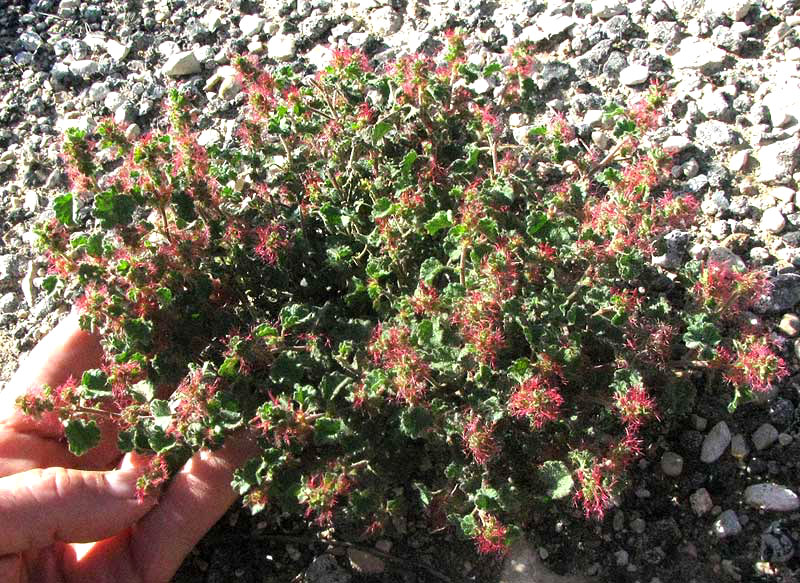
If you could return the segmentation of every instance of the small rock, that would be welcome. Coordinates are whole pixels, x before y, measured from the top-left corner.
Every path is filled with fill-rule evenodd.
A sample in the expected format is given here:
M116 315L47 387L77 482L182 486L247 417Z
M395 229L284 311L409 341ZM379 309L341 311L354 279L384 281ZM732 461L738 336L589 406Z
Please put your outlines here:
M591 12L592 16L602 19L608 19L626 12L625 3L618 0L599 0L591 2Z
M796 336L800 333L800 319L796 314L788 313L783 315L778 327L781 332L787 336L792 338Z
M758 171L757 180L762 183L767 183L789 179L794 171L796 164L798 152L800 149L800 138L796 137L791 137L759 148L757 156L760 165Z
M770 420L775 426L785 428L789 426L794 420L795 412L795 408L793 404L790 400L783 398L777 398L770 403L769 410L769 416Z
M224 14L222 11L216 8L210 8L201 19L201 23L208 31L212 33L216 31L222 23L222 18Z
M218 93L219 97L227 101L232 101L241 91L243 87L236 77L226 77L221 81Z
M78 77L87 78L95 74L99 71L99 66L96 61L88 59L74 61L74 62L69 65L69 69L72 74Z
M646 529L646 523L644 519L640 518L636 518L630 522L630 527L632 531L638 534L642 534Z
M350 547L348 550L348 556L351 566L357 573L368 574L380 574L384 572L385 568L385 564L382 559L364 551Z
M19 273L18 257L14 254L5 254L0 256L0 283L12 283Z
M113 61L120 62L126 58L130 51L130 46L121 43L110 38L105 44L106 51Z
M663 454L661 458L661 468L665 475L672 477L677 477L682 473L684 462L683 457L676 453L668 451Z
M125 132L125 136L127 140L134 140L141 135L141 128L136 123L132 123L126 128Z
M707 419L703 417L696 414L692 414L690 419L695 430L700 431L704 431L706 428L708 423Z
M316 557L309 567L305 571L305 580L309 583L350 583L352 576L339 566L334 556L326 553Z
M209 128L210 129L203 130L199 135L197 139L197 144L203 147L213 145L220 142L221 138L220 134L217 130Z
M171 56L163 66L162 71L165 75L172 77L177 77L191 75L199 73L202 69L201 64L197 59L193 51L189 51L179 52Z
M257 15L252 15L248 14L241 17L239 24L239 28L245 38L257 35L261 32L265 22L265 19Z
M267 53L269 57L277 61L288 61L294 58L296 51L296 39L295 35L287 35L279 34L272 37L267 44Z
M781 521L776 521L771 523L761 536L761 546L760 551L761 559L773 563L784 563L790 560L794 555L794 542L781 525Z
M701 204L701 210L704 214L709 215L722 214L730 208L730 202L726 193L720 189L707 195Z
M776 234L781 232L786 225L786 219L778 207L772 207L765 210L760 221L761 228L769 232Z
M721 513L713 525L713 529L719 538L725 538L738 535L742 531L742 527L735 511L733 510L726 510Z
M678 48L678 52L671 56L671 60L672 66L676 69L691 69L698 70L704 73L711 73L721 68L727 56L726 52L719 48L709 41L692 37L688 37L682 40Z
M730 443L731 439L731 434L727 424L723 421L719 421L709 432L705 437L702 444L700 458L703 463L713 463L722 455Z
M627 86L635 86L646 82L649 76L649 71L647 67L639 64L634 64L626 67L619 72L619 79L621 83Z
M16 296L12 291L0 296L0 314L6 314L13 313L17 308L19 303Z
M796 195L796 191L790 188L783 186L779 186L770 190L770 195L778 201L786 203L791 202L795 199Z
M491 87L487 79L483 77L480 77L468 86L478 95L482 95L488 92L491 88Z
M704 488L700 488L690 495L690 505L697 516L701 516L709 512L713 506L713 502L708 491Z
M306 52L305 57L317 70L322 70L329 66L332 60L333 54L331 49L324 45L321 44L316 46L307 53Z
M549 583L584 583L587 579L580 577L559 576L553 573L543 564L535 548L522 538L511 546L503 564L503 568L498 583L530 583L534 582Z
M741 150L734 153L731 157L729 161L728 168L733 172L740 172L744 170L747 166L749 159L749 152L746 150Z
M775 427L768 423L764 423L752 434L751 438L756 449L756 450L760 451L765 449L772 445L777 439L779 433Z
M745 436L742 434L737 434L732 437L731 444L731 455L735 458L740 460L745 458L749 452L749 448L747 444Z
M777 313L791 310L800 300L800 275L793 273L782 273L770 278L771 288L768 294L761 298L759 298L753 308L757 313Z
M692 145L691 140L685 136L673 135L668 138L663 142L662 147L664 151L671 154L675 154L680 152Z
M375 10L371 11L369 16L368 25L373 33L379 37L383 37L391 35L398 31L402 25L402 16L390 6L384 6Z
M785 447L789 445L793 442L793 438L790 434L784 433L780 433L778 436L778 442L780 446Z
M614 553L616 560L616 565L622 567L628 565L629 560L629 556L628 552L623 549Z
M724 263L738 271L743 271L746 267L744 260L727 248L723 246L718 246L709 250L708 255L709 260Z
M749 486L745 490L744 495L744 499L747 504L751 506L762 510L782 512L790 512L796 510L800 507L800 500L796 494L790 489L780 485L772 483L762 483Z
M696 128L696 139L703 144L708 144L713 146L730 145L737 143L739 140L738 136L730 125L717 120L711 120L700 123Z

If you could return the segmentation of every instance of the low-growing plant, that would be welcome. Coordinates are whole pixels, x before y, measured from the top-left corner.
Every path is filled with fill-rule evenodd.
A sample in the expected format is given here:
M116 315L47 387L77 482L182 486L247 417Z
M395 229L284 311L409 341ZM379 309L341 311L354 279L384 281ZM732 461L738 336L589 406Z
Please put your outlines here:
M584 144L562 114L531 122L538 109L533 48L519 45L499 62L480 67L467 62L462 35L452 32L439 56L409 55L376 72L359 51L334 51L332 64L316 76L300 78L288 67L266 72L253 57L234 59L249 102L235 142L202 148L189 102L175 89L168 99L169 129L129 141L122 128L107 120L96 129L97 143L83 131L69 131L63 144L73 190L53 199L54 217L37 228L52 267L44 288L76 300L82 327L101 336L105 352L104 365L58 387L45 387L19 400L26 412L59 416L72 452L80 455L100 440L99 422L115 424L120 449L154 455L139 483L142 493L164 481L197 449L218 447L234 431L252 432L264 450L235 473L234 486L254 512L293 513L320 527L348 525L375 534L417 504L436 522L446 517L486 553L500 553L535 511L568 496L590 517L601 518L624 483L625 468L644 449L648 422L680 415L691 401L697 379L687 371L705 371L703 391L731 391L734 403L768 388L787 371L764 329L757 329L745 313L767 289L764 273L738 271L726 263L689 261L671 273L651 261L664 251L664 235L693 225L698 205L694 197L667 190L671 158L641 139L658 124L667 93L657 83L635 104L607 106L604 122L615 140L606 154ZM478 78L490 80L495 92L476 93ZM507 122L514 112L526 124L512 132Z

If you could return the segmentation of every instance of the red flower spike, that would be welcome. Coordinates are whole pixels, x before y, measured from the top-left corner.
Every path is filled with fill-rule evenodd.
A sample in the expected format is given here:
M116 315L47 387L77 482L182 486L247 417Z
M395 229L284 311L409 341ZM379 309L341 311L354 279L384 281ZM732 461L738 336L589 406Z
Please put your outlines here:
M546 423L557 419L560 407L563 403L563 399L556 389L545 379L538 375L534 375L516 388L509 399L509 412L516 417L529 417L532 427L539 429Z
M462 434L465 450L470 453L477 463L481 465L485 465L495 456L499 453L500 448L492 434L494 428L494 424L487 424L480 417L474 413L470 411L467 423Z

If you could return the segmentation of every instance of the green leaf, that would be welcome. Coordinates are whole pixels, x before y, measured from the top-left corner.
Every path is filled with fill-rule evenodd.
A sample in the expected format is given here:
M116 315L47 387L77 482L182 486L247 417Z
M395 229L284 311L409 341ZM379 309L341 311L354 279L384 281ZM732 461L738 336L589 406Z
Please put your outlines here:
M556 460L550 460L542 464L538 471L538 476L545 485L546 489L546 496L551 499L560 499L568 496L571 492L574 484L571 473L567 467L563 462Z
M279 315L284 332L285 331L305 323L309 321L314 315L308 305L304 304L290 304L282 308Z
M546 214L542 213L533 213L528 216L526 233L531 237L534 237L538 233L547 225L549 221Z
M485 66L483 70L483 77L487 77L502 70L502 65L496 61Z
M316 420L314 428L314 440L315 444L320 445L336 443L341 432L343 431L344 425L342 421L338 419L334 419L326 417L321 417Z
M121 194L112 188L96 195L94 201L92 212L95 217L100 219L102 228L110 228L119 225L126 225L131 222L134 210L136 206L134 199L129 195Z
M477 533L478 527L475 518L471 513L462 517L459 522L459 525L464 535L468 537L471 537Z
M418 153L414 150L410 150L405 156L402 161L402 169L404 173L409 173L414 163L418 157Z
M498 492L494 488L488 487L483 487L475 493L475 506L482 510L496 510L498 507Z
M146 379L136 383L129 388L129 392L133 395L136 400L141 403L149 403L155 396L155 387L152 381Z
M427 430L433 425L433 417L429 409L425 407L412 407L403 411L400 416L400 429L402 433L412 438L421 438Z
M491 240L496 239L498 234L498 226L495 220L491 218L483 218L478 221L478 230L486 235Z
M372 141L376 144L381 141L384 137L392 128L391 124L385 121L379 121L374 127L372 133Z
M73 197L72 193L67 193L55 198L53 202L53 207L57 218L60 223L66 226L70 226L74 225L73 216Z
M424 484L419 482L414 482L413 485L416 488L420 495L420 499L423 505L427 508L430 504L433 498L433 495L429 488Z
M275 327L270 325L266 323L262 323L256 327L254 331L256 335L261 338L270 337L278 337L278 331Z
M330 229L343 225L342 216L342 210L328 202L326 202L320 207L319 212L321 214L327 228Z
M89 369L83 373L82 377L81 384L91 391L106 392L108 389L108 378L105 372L99 369Z
M700 313L689 318L687 329L683 336L683 340L687 348L700 350L700 355L704 358L709 358L713 357L714 349L722 340L720 332L716 325L712 322L708 315L704 313Z
M239 372L239 356L233 355L226 358L219 368L218 372L219 376L226 378L233 378L237 376Z
M429 234L429 235L434 236L441 230L451 227L453 223L452 218L452 211L448 210L446 211L439 211L430 219L425 223L425 227Z
M153 414L155 424L165 430L168 429L172 422L172 414L168 401L157 399L153 399L150 403L150 409L152 416Z
M319 386L322 398L326 401L331 401L337 397L347 386L353 382L351 378L337 371L334 371L324 376Z
M393 205L389 199L385 197L382 197L375 201L372 212L373 219L378 218L382 218L391 214L393 209Z
M169 288L165 287L161 287L156 290L156 293L160 307L164 308L169 306L173 300L173 293Z
M56 286L58 282L58 277L54 275L49 275L44 278L41 283L41 286L46 292L51 293L54 291Z
M421 264L420 269L419 278L429 285L432 285L435 278L445 267L439 260L434 257L429 257Z
M65 434L68 444L68 448L70 452L77 456L81 456L99 444L101 436L100 430L95 420L71 419L64 422Z

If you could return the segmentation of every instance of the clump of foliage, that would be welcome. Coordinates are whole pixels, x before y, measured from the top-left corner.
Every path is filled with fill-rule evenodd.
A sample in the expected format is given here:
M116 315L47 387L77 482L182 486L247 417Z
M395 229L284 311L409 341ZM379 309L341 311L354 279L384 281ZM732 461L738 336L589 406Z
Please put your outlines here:
M435 523L449 520L487 553L501 553L534 509L570 495L589 517L602 517L624 480L625 467L643 450L647 421L680 414L695 388L686 369L707 370L708 390L732 390L734 402L768 388L787 371L763 329L754 328L743 315L767 288L764 273L737 271L725 263L689 261L672 274L652 265L667 233L693 225L698 201L666 189L670 158L641 139L659 123L666 92L657 85L630 107L608 106L605 121L616 139L606 155L584 145L561 114L523 129L515 142L506 123L511 112L533 117L537 107L533 50L519 45L503 61L480 68L466 62L463 37L453 32L440 56L408 55L377 72L358 51L335 51L331 66L313 78L299 78L289 67L266 72L252 58L235 59L250 102L235 145L200 147L187 100L174 90L168 104L170 128L132 141L110 120L98 126L99 143L80 131L70 131L64 144L74 190L54 199L54 218L38 228L53 269L44 286L76 299L83 327L102 336L105 363L60 387L46 387L19 400L26 412L59 416L72 451L81 454L100 440L98 422L116 425L120 450L153 454L153 463L139 482L143 492L162 481L196 450L217 447L233 432L250 431L264 449L236 473L234 485L254 511L295 513L322 527L350 523L371 534L389 526L412 505L421 505ZM478 77L496 78L495 96L471 89Z

